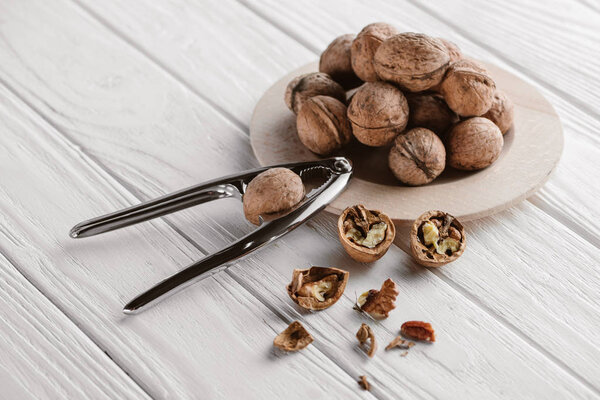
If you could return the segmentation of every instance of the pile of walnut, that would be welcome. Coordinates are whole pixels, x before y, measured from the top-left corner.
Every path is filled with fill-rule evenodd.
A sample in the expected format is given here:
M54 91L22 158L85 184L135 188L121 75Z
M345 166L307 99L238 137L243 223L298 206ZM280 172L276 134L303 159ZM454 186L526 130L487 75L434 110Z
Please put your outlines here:
M297 116L297 130L300 141L310 150L319 155L328 155L338 151L352 140L352 136L365 145L375 147L390 146L388 165L397 179L408 185L422 185L431 182L441 174L447 165L460 170L479 170L492 164L499 156L504 143L503 136L513 124L513 104L503 91L498 89L488 71L477 62L464 57L456 45L443 39L416 33L401 33L385 22L367 25L357 36L343 35L335 39L321 55L319 71L297 77L290 82L285 93L286 104ZM346 92L359 86L348 101Z

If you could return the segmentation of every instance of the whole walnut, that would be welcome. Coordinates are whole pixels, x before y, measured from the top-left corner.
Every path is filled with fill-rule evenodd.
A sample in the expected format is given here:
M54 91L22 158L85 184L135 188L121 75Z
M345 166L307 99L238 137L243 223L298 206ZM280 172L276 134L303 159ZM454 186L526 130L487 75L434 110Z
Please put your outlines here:
M463 117L480 116L487 112L492 104L496 88L495 83L486 69L478 63L472 60L466 59L462 59L451 64L440 87L440 91L450 108L459 115Z
M353 70L360 79L367 82L371 82L379 80L373 65L373 58L376 51L383 41L399 33L397 29L391 25L379 22L370 24L363 28L361 32L357 35L352 44L351 53L351 61Z
M351 48L355 35L351 34L346 34L340 36L333 40L321 55L319 65L319 71L330 75L332 79L338 83L347 90L359 86L362 82L355 73L352 67L351 56Z
M513 124L514 116L514 105L506 93L500 90L495 91L492 105L488 111L482 117L489 119L497 125L503 134L504 134L510 129Z
M351 126L346 114L347 110L346 106L339 101L331 97L325 96L315 96L305 101L297 116L297 130L300 141L310 150L315 153L321 155L327 155L339 149L350 142L352 135Z
M388 159L389 166L396 178L406 184L415 186L426 184L432 181L441 174L445 167L446 159L446 152L443 144L439 137L432 131L424 128L414 128L399 136L395 139L394 146L391 148Z
M454 43L445 39L441 38L436 38L442 42L448 51L450 58L450 62L454 62L459 60L463 58L463 55L459 47Z
M492 164L500 155L503 145L503 137L499 128L492 122L488 119L480 117L473 117L459 123L452 128L448 135L447 142L448 164L456 169L465 170L476 170L484 168Z
M380 79L398 84L401 88L413 92L423 91L438 85L442 80L450 61L450 56L447 48L440 40L423 34L413 33L404 33L391 37L381 44L375 53L374 62L375 69Z
M319 95L329 96L337 99L345 104L346 102L346 94L342 86L331 78L328 74L320 72L314 72L298 76L291 81L286 88L285 97L285 103L290 110L297 114L305 101L310 98Z
M369 82L360 87L353 96L348 109L348 117L352 125L352 131L355 137L363 144L375 147L384 146L390 144L396 136L404 130L407 124L409 111L407 100L401 91L393 85L385 82Z
M441 137L447 130L459 120L457 115L448 107L441 95L433 93L419 93L415 94L407 95L407 99L409 107L409 121L408 125L410 128L417 127L421 127L426 128L434 132Z

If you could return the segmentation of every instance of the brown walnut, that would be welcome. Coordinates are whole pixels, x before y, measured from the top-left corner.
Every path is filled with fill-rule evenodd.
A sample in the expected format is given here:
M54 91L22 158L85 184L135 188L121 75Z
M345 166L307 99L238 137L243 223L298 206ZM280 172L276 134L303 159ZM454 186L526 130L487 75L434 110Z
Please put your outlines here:
M395 177L406 184L415 186L422 185L429 183L439 176L443 171L445 167L446 157L446 152L443 143L435 133L430 130L423 128L413 128L407 132L398 136L395 141L393 146L390 150L388 161L389 166Z
M441 38L436 38L439 40L443 43L447 50L450 57L450 62L454 62L459 60L463 58L463 55L459 47L454 43L445 39Z
M300 141L310 150L315 153L321 155L327 155L341 148L348 143L349 143L352 137L351 125L347 117L347 109L345 105L336 99L328 96L315 96L305 101L297 116L297 130Z
M447 147L447 157L449 165L456 169L465 170L477 170L482 169L492 164L500 155L504 143L502 134L500 130L493 122L486 118L478 117L474 117L463 121L453 127L448 135L446 143Z
M505 92L497 89L494 94L494 98L490 108L482 117L489 119L497 125L503 135L510 129L513 124L514 118L514 106L512 102Z
M352 67L351 56L351 48L355 35L351 34L346 34L340 36L333 40L321 55L319 65L319 71L328 74L334 80L347 90L359 86L362 82L355 73Z
M440 91L449 107L461 117L480 116L487 112L491 106L494 98L494 93L496 89L495 83L486 69L482 65L472 60L466 59L462 59L451 64L440 86Z
M287 86L285 94L285 103L290 110L297 114L306 100L317 95L329 96L334 98L345 104L346 102L346 94L342 86L336 82L327 74L320 72L314 72L301 75L293 79Z
M287 287L288 294L293 301L305 309L314 310L322 310L327 308L337 302L344 292L349 276L349 272L340 269L320 267L314 266L308 269L294 269L293 274L292 281Z
M411 252L416 262L427 267L439 267L457 259L462 255L466 247L466 236L462 224L451 215L444 212L435 210L424 213L413 223L410 233L410 242Z
M450 56L447 48L440 40L423 34L413 33L403 33L392 37L383 42L375 54L374 61L375 70L380 79L398 84L401 88L413 92L424 91L437 85L441 82L450 61Z
M435 333L430 323L419 321L408 321L403 323L401 327L401 331L402 335L422 341L435 342Z
M364 263L372 262L380 258L386 253L393 241L395 236L395 227L393 221L385 214L377 210L368 210L362 205L355 205L344 210L338 219L338 236L345 250L354 260Z
M283 350L291 352L300 350L308 346L314 339L303 326L299 321L294 321L282 332L273 341L274 346Z
M358 299L355 308L368 314L375 319L384 319L388 317L390 312L395 308L395 302L396 298L399 293L397 286L394 281L388 278L382 285L380 290L372 289L360 295Z
M404 130L408 122L409 110L407 100L401 91L391 84L382 82L370 82L360 87L352 97L347 113L352 126L352 131L355 137L362 143L369 146L378 147L390 144L396 136Z
M408 95L407 98L409 109L409 117L408 128L420 127L429 129L441 137L442 137L449 128L454 124L459 121L458 116L449 108L441 95L433 93L420 93Z
M367 353L369 357L373 357L376 351L377 347L376 339L372 330L367 324L363 323L359 329L356 335L360 346L362 346L368 341L370 341L369 348L367 349Z
M304 185L300 176L288 169L284 168L271 168L257 175L248 185L243 196L243 207L246 218L252 223L256 225L260 224L260 216L265 220L273 219L290 210L304 198L305 194Z
M361 32L357 35L352 44L351 51L351 61L353 69L357 76L362 80L368 82L378 81L379 79L373 65L373 61L374 55L381 43L387 39L399 33L397 29L391 25L379 22L370 24L363 28Z

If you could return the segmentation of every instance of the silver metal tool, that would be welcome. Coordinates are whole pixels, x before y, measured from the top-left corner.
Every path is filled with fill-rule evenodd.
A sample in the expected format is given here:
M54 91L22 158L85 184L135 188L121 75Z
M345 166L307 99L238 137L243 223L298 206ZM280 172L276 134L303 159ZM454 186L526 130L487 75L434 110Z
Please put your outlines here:
M187 188L129 208L82 222L71 229L70 234L71 238L83 238L125 227L217 199L233 197L241 199L249 182L258 174L270 168L279 167L288 168L300 175L306 188L306 197L301 203L284 215L270 221L262 223L260 227L221 250L205 257L164 280L132 300L123 308L125 314L134 314L155 303L169 295L202 279L255 250L279 238L299 226L324 208L345 189L351 177L353 170L351 161L342 157L336 157L319 161L277 165L260 168L221 178Z

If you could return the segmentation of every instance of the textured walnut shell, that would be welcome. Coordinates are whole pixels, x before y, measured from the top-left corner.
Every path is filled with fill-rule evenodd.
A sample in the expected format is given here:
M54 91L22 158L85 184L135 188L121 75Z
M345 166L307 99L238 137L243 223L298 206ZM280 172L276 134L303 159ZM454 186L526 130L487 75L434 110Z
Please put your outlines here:
M338 150L351 141L352 135L351 126L346 114L347 110L346 106L339 101L331 97L325 96L315 96L305 101L297 116L297 132L300 140L308 149L317 154L322 155L326 155Z
M392 37L383 42L375 54L374 61L375 69L379 77L383 80L394 82L404 89L413 92L423 91L438 85L442 80L450 61L450 55L445 45L439 40L423 34L411 33L403 33Z
M491 106L494 98L494 94L496 86L488 71L484 67L473 60L463 59L456 62L451 63L446 74L440 86L440 91L450 108L459 115L463 117L476 116L480 116L487 112Z
M426 184L432 181L442 173L445 167L446 159L446 152L443 144L439 137L432 131L424 128L414 128L399 136L394 140L394 145L390 150L388 161L391 170L395 177L405 184L416 186Z
M387 252L395 237L395 226L392 220L385 214L377 210L368 210L372 213L376 214L381 221L385 223L387 227L384 240L372 249L355 243L345 236L346 232L344 224L352 209L359 206L353 206L345 209L338 219L338 235L341 243L346 252L356 261L363 263L367 263L375 261L381 258Z
M438 210L426 212L417 218L413 224L410 233L410 246L413 257L418 264L428 267L439 267L456 260L463 254L466 247L466 236L462 224L449 214ZM451 220L451 227L457 230L460 235L459 246L458 250L450 255L444 254L439 254L435 251L431 251L421 240L420 231L421 225L432 218L437 218L442 220L448 216Z
M436 38L443 43L447 50L450 57L450 62L454 62L459 60L463 58L463 55L459 47L454 43L445 39L441 38Z
M274 339L273 344L274 346L283 350L292 352L300 350L308 346L314 339L303 326L299 321L294 321L282 332Z
M351 34L346 34L340 36L333 40L321 55L319 65L319 71L328 74L335 81L347 90L359 86L362 82L355 73L352 67L351 56L351 48L355 35Z
M337 302L344 292L349 276L349 272L336 268L330 268L314 266L308 269L294 269L291 283L287 287L288 294L295 303L306 309L313 310L322 310L331 306ZM303 296L300 292L302 287L321 280L330 276L333 276L331 293L322 301L312 296Z
M379 80L373 65L374 55L381 43L400 32L390 24L380 22L367 25L356 37L352 43L351 52L351 61L353 70L360 79L367 82L371 82Z
M384 146L390 144L396 136L404 130L408 122L409 110L407 100L401 91L391 84L382 82L369 82L360 87L352 97L348 110L348 117L352 125L352 131L355 137L363 144L375 147Z
M489 119L498 126L503 135L512 127L514 119L514 105L506 93L500 90L496 90L491 107L482 117Z
M432 93L408 94L407 99L409 107L409 119L408 128L420 127L429 129L441 137L452 126L459 121L458 117L447 105L441 95Z
M266 220L271 219L291 209L296 205L304 198L305 192L304 186L300 176L288 169L284 168L271 168L257 175L248 185L243 196L243 207L246 218L252 223L256 225L260 224L259 216Z
M473 117L459 123L452 128L447 137L446 145L448 164L454 168L462 170L477 170L482 169L492 164L499 157L504 143L502 134L500 130L493 122L486 118L478 117Z
M321 72L314 72L301 75L293 79L287 86L285 94L285 103L290 110L297 114L306 100L312 97L319 95L329 96L335 98L345 104L346 102L346 93L341 85L333 80L329 75Z

